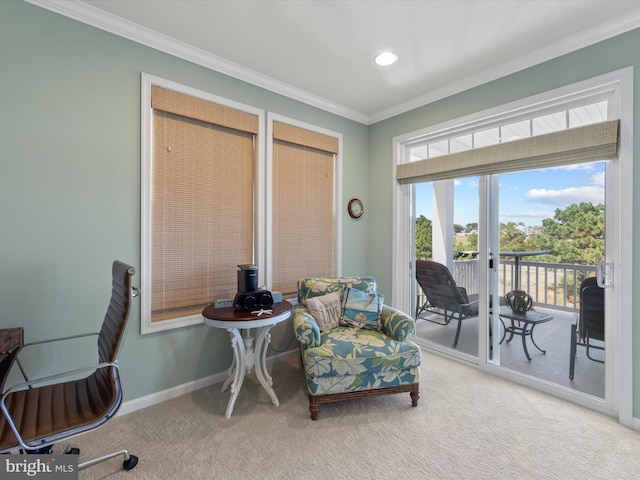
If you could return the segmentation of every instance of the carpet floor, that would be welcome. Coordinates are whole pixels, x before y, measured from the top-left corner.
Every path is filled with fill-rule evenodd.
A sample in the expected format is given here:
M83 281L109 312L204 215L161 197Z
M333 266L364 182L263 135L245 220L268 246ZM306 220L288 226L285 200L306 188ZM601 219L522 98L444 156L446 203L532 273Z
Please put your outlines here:
M80 461L126 447L139 458L139 465L127 473L121 469L122 458L113 459L80 472L80 479L190 480L205 479L297 479L510 479L638 479L640 470L640 433L619 425L615 419L490 375L464 364L425 353L421 374L419 407L413 408L408 393L323 405L318 421L310 421L302 369L296 358L273 365L270 370L281 406L274 407L253 374L246 378L231 418L225 421L224 415L229 394L216 385L116 418L97 431L78 437L75 444L81 448Z

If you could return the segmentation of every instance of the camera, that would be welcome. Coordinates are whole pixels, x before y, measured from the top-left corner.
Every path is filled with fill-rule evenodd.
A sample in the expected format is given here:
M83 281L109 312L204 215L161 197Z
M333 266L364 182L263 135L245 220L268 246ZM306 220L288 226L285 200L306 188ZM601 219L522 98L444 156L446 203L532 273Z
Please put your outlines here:
M264 290L259 290L257 287L258 269L257 265L249 264L238 265L237 275L238 291L234 299L233 304L234 309L238 311L247 311L266 308L272 306L274 302L271 292Z

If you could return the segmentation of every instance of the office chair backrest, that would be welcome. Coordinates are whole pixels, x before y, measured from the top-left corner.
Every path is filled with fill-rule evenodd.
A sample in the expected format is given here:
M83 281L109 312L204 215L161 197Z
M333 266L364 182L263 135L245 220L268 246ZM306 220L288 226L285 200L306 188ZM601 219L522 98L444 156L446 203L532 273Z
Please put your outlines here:
M421 288L425 294L431 306L445 310L467 313L469 300L462 289L458 288L455 281L447 267L437 262L418 260L416 263L416 278Z
M581 338L587 338L598 340L604 340L604 328L605 317L604 308L605 304L604 295L604 289L597 285L597 281L595 277L588 277L581 283L580 292L580 307L579 334Z
M98 338L99 362L112 362L116 360L123 339L127 321L129 317L132 304L132 277L135 273L135 269L119 261L114 261L112 268L112 292L110 301Z

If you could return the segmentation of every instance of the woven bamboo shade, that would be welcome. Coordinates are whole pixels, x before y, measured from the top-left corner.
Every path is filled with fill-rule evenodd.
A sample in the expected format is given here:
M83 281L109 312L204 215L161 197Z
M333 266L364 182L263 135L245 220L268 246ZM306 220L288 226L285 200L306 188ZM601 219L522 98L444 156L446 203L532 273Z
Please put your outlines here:
M152 88L152 100L151 105L154 110L161 110L194 119L201 120L205 122L238 130L257 134L259 122L258 116L229 107L153 85Z
M331 153L337 154L339 150L339 143L338 138L280 122L275 121L273 124L273 138L279 140L293 144L305 146Z
M152 233L152 322L200 313L207 304L218 298L232 298L237 285L236 265L251 263L253 258L254 156L254 135L185 116L154 109L153 126L154 137L153 152Z
M501 173L610 159L617 158L619 120L612 120L503 143L398 165L395 178L401 183L414 183L480 175Z
M298 279L307 276L332 276L334 272L334 216L335 178L334 155L337 151L338 142L336 138L279 123L278 134L296 132L296 136L287 135L290 140L311 143L335 150L335 152L322 150L306 145L275 139L273 146L273 288L284 293L296 292Z

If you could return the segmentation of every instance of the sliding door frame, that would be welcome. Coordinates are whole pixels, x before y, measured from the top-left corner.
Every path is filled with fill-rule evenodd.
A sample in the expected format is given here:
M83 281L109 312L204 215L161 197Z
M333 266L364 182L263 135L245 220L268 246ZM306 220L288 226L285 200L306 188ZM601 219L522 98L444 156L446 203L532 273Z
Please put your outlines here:
M615 216L612 220L618 234L611 249L616 267L613 273L615 288L607 302L613 309L610 313L619 319L607 342L614 355L613 378L612 390L605 402L596 398L577 394L571 390L524 377L492 364L482 350L477 362L478 368L498 376L527 385L550 394L616 417L625 426L633 427L633 402L632 301L632 265L627 258L625 262L621 255L632 253L633 199L633 69L629 67L525 99L393 138L394 167L409 161L407 145L419 138L434 132L495 117L536 104L602 88L612 88L620 121L620 137L618 158L607 172L614 174L606 181L609 189L614 185L612 210ZM411 185L402 185L393 178L393 221L393 280L392 301L396 307L406 311L415 310L414 261L415 245L409 236L413 233L414 214L413 209L415 187ZM481 278L490 274L480 271Z

